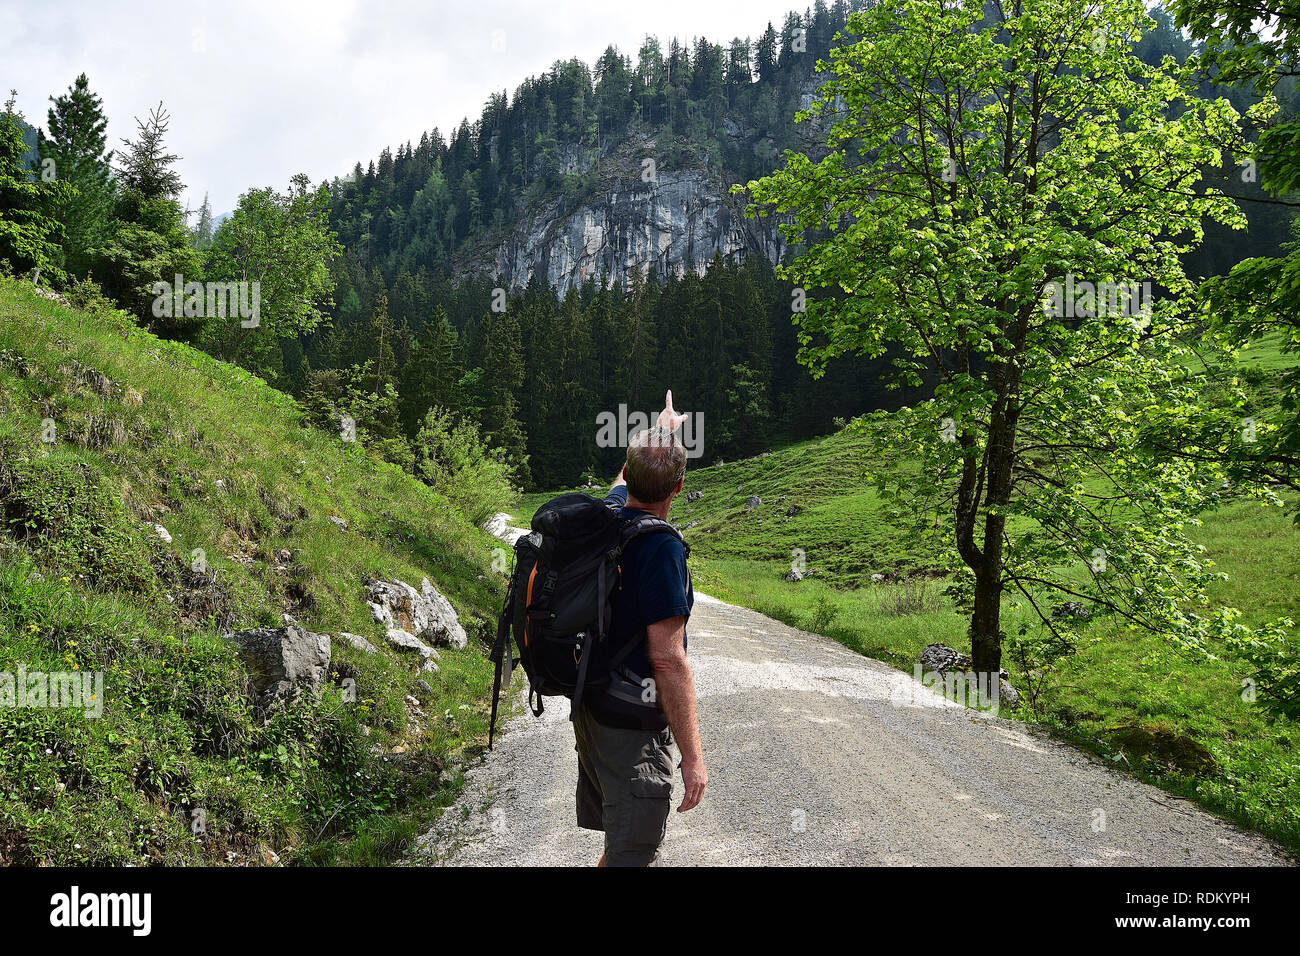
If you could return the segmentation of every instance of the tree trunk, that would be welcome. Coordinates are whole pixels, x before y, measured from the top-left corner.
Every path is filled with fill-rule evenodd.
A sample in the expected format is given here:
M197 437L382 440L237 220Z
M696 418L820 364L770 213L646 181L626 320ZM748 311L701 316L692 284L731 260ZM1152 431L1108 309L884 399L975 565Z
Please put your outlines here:
M975 596L971 625L972 668L976 673L993 675L994 681L1001 668L1000 598L1001 594L1000 565L995 572L987 568L976 573Z
M975 567L975 599L971 625L972 667L977 674L990 674L994 683L1001 668L1000 600L1003 582L1003 552L1006 516L1002 509L1010 502L1013 485L1014 442L1019 413L1018 406L1008 398L1009 391L1018 385L1018 373L1007 365L997 365L990 377L999 394L990 414L987 451L987 484L984 509L984 540Z

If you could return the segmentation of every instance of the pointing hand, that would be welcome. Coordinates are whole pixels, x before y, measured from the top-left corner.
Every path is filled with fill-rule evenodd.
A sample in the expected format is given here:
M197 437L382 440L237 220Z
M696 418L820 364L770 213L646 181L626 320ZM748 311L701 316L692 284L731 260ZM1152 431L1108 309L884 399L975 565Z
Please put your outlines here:
M672 393L669 389L666 393L664 409L660 413L657 420L658 425L673 431L681 427L688 417L686 413L679 413L674 410L672 402Z

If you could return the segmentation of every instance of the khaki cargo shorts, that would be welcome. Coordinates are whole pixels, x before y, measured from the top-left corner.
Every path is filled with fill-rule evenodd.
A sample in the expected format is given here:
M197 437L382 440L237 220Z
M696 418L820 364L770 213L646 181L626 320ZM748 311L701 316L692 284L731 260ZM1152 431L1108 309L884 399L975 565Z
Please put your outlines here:
M670 730L654 731L608 727L598 722L585 705L579 707L573 722L578 758L578 778L576 794L577 824L581 828L604 831L606 866L647 866L655 864L664 835L671 802L674 769L676 765L673 739Z

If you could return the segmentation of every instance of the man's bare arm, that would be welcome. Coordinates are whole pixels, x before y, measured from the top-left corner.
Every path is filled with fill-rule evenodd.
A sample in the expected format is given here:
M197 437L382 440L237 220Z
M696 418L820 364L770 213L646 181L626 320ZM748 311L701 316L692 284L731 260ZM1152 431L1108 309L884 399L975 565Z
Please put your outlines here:
M700 802L708 782L707 769L703 758L698 723L694 682L684 645L685 617L677 616L650 625L647 631L649 657L653 668L657 694L682 755L682 773L685 790L684 799L677 812L689 810Z

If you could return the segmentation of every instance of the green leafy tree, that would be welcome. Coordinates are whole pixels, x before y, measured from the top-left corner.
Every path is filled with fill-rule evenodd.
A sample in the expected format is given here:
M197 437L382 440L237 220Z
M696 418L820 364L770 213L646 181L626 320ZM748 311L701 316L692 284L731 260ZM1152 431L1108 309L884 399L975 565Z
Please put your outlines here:
M369 360L346 369L325 369L308 371L303 406L310 421L322 429L338 436L347 445L372 449L381 457L409 471L414 467L415 459L409 442L399 434L397 425L399 397L391 382L376 383L374 362Z
M204 346L224 359L238 362L258 374L274 374L278 341L305 335L322 324L332 303L335 280L330 267L342 249L328 220L328 193L323 189L313 189L305 173L292 177L289 190L282 193L272 188L254 189L241 196L236 210L219 228L207 253L207 273L212 280L255 283L260 296L260 313L256 328L234 318L210 322Z
M1243 178L1256 169L1261 183L1274 196L1273 203L1300 209L1300 119L1271 110L1275 89L1300 77L1300 4L1290 0L1278 3L1253 0L1228 5L1216 0L1174 0L1177 22L1206 44L1199 61L1215 73L1216 82L1244 84L1266 98L1259 114L1263 128L1256 143L1241 156ZM1278 482L1300 491L1300 364L1275 373L1274 396L1238 392L1236 401L1225 401L1165 436L1164 446L1179 454L1201 457L1225 455L1233 461L1233 477L1239 480ZM1233 353L1244 344L1270 338L1285 354L1300 355L1300 225L1299 214L1293 222L1294 242L1283 246L1283 256L1255 256L1238 263L1227 276L1207 280L1202 289L1210 324L1220 344ZM1247 421L1248 442L1239 439L1243 420ZM1230 376L1236 373L1229 367L1220 369Z
M415 469L417 476L448 498L476 525L509 505L515 496L511 483L512 469L502 450L489 447L472 422L456 418L446 410L436 406L428 410L414 441Z
M28 168L26 160L28 149L24 134L27 125L16 109L16 91L12 91L0 118L0 261L21 274L39 269L48 281L60 281L63 277L60 245L61 225L46 211L68 200L72 192L68 184L43 179Z
M1022 596L1057 633L1045 598L1063 591L1136 626L1194 645L1216 621L1198 614L1210 568L1181 530L1220 485L1213 468L1144 454L1139 442L1143 418L1197 401L1196 385L1183 373L1179 336L1187 332L1191 285L1179 257L1200 240L1205 217L1239 225L1244 220L1230 199L1191 189L1238 132L1238 116L1227 102L1202 100L1172 62L1149 68L1130 52L1150 18L1138 0L1029 0L988 10L980 0L905 0L851 15L848 30L864 39L832 51L826 85L803 118L821 124L828 152L819 162L794 153L776 174L749 185L757 204L791 214L785 233L792 243L819 236L782 274L818 296L799 314L801 359L818 374L838 354L895 355L897 383L936 380L933 400L861 423L889 463L874 475L895 516L945 544L970 616L974 669L997 673L1002 657L1001 599L1008 589Z

